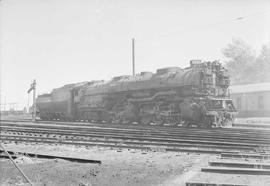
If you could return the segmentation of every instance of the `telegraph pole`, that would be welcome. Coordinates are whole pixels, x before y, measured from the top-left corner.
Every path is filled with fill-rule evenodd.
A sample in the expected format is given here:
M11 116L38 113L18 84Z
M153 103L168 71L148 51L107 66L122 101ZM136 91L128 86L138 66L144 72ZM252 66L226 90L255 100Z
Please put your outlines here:
M136 39L132 38L132 75L135 76L135 40Z

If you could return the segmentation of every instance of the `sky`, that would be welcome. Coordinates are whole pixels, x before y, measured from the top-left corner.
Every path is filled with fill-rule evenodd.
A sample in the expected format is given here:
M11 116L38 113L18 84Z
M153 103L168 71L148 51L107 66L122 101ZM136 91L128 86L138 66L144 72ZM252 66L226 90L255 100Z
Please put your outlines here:
M37 80L37 94L48 93L53 89L69 83L104 79L108 80L115 76L132 74L131 39L135 37L136 72L147 71L155 72L159 68L172 66L187 67L191 59L200 59L205 61L224 60L221 50L235 38L241 38L259 53L262 45L270 42L270 0L140 0L13 0L0 0L0 38L1 102L9 103L14 102L18 104L16 108L20 109L27 105L28 99L27 91L33 78Z

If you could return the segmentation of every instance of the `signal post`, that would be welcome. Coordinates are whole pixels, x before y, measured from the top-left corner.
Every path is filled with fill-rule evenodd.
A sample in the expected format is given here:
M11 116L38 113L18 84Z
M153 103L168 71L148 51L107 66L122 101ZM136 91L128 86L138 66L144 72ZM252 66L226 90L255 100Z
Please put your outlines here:
M29 94L32 90L33 92L33 99L32 114L32 119L35 123L36 119L36 80L34 79L33 84L32 82L30 89L26 92Z

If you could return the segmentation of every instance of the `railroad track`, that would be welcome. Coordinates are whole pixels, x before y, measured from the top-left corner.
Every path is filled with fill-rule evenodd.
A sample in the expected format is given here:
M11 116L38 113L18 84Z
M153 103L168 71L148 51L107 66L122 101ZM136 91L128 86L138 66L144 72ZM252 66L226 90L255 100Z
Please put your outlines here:
M180 131L187 130L192 130L197 131L201 129L202 128L192 128L174 127L145 125L127 124L128 125L120 124L114 124L94 123L76 122L72 122L52 121L40 121L33 123L30 121L22 120L24 121L18 120L11 121L9 120L1 120L1 125L25 126L30 125L47 125L51 127L56 126L60 126L67 127L71 126L72 127L93 127L93 126L101 128L113 128L117 129L118 128L127 130L130 129L134 130L136 129L141 130L145 130L145 131L149 130L154 131L152 130L168 132L177 131L182 130ZM239 131L239 134L246 133L254 133L254 130L238 128L225 128L219 129L221 128L210 128L208 129L202 129L202 131L213 131L211 130L226 132L224 131L230 132L231 131L235 132ZM256 130L260 133L265 132L262 130Z
M36 143L59 144L63 144L83 146L93 146L142 149L154 150L186 152L209 153L219 154L229 152L233 153L248 152L267 151L270 146L270 131L258 130L236 129L228 129L230 128L220 129L178 128L173 128L154 126L128 125L128 126L111 125L93 124L64 122L45 122L33 123L26 121L2 121L0 126L1 132L0 140L19 143Z
M136 124L120 124L114 123L110 124L106 123L95 123L87 121L76 121L72 122L68 121L62 121L58 120L46 121L38 120L34 123L49 124L65 125L69 125L73 126L75 124L79 126L87 126L91 125L102 126L108 126L112 125L115 127L123 128L123 125L126 129L128 127L139 126ZM249 128L247 129L253 128L270 129L270 124L268 123L246 123L240 122L242 123L236 122L238 123L233 123L233 128ZM29 119L14 120L10 120L4 119L6 120L1 119L0 121L3 122L23 123L28 123L33 121ZM150 128L154 126L154 127L170 129L168 128L181 128L180 126L168 125L163 126L147 125L142 126L145 128L151 127Z
M106 124L75 122L62 122L58 121L42 122L33 123L28 121L1 121L0 130L1 131L0 140L6 143L47 144L58 145L66 145L90 147L103 147L117 149L139 149L149 151L163 151L197 153L216 154L220 155L220 161L209 162L209 167L201 167L201 172L228 174L237 174L270 175L269 167L270 165L262 163L261 160L270 160L270 130L256 128L210 128L212 129L196 128L166 127L162 126L150 126L114 124L110 125ZM219 185L221 184L205 183L201 179L199 182L185 183L190 186L209 185ZM248 163L242 160L253 158L260 160L260 163ZM238 184L224 184L230 186L235 186ZM235 162L237 158L240 160Z
M217 140L223 137L223 135L226 135L225 138L230 138L231 140L235 139L239 141L240 140L250 139L253 142L257 141L260 143L264 141L268 143L269 137L269 132L262 130L246 130L240 129L242 130L230 129L200 129L188 128L172 129L174 130L168 129L164 130L163 128L151 127L152 128L136 127L120 128L114 128L114 126L110 126L104 127L89 125L90 126L66 125L66 126L55 124L57 125L45 125L28 123L28 124L22 123L24 124L12 123L1 123L2 130L16 130L25 129L29 130L32 129L37 131L42 129L43 130L52 131L50 132L59 131L63 132L66 131L72 131L76 130L82 134L87 134L91 133L96 132L96 134L101 133L104 135L109 132L114 133L130 135L136 135L134 134L142 135L161 136L168 137L175 136L173 137L185 136L189 136L195 138L200 134L200 138L204 137L205 138L210 138L210 139L214 138Z

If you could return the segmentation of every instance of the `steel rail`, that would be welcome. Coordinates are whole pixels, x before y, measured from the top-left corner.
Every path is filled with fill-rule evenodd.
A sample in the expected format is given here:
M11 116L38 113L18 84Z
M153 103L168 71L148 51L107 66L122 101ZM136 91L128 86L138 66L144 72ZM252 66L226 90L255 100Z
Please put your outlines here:
M251 185L242 184L226 183L219 183L207 182L209 183L205 182L186 182L186 186L249 186Z
M246 158L244 159L248 158L257 159L261 159L265 160L265 159L269 160L270 158L270 154L264 154L266 153L261 154L255 153L257 154L247 154L231 153L222 153L221 156L223 158L238 158L242 159Z
M13 159L12 156L10 156L9 152L5 149L3 145L0 143L0 147L3 149L2 152L6 152L5 153L11 161L12 163L17 169L28 183L32 186L34 186L34 185L30 179L26 175L22 170Z
M139 125L131 124L133 125L128 125L120 124L122 125L110 124L100 124L86 123L82 125L80 122L67 122L51 121L53 122L41 123L34 123L28 122L28 124L33 125L52 125L56 126L59 125L69 127L67 126L78 127L93 127L108 128L112 128L112 127L116 129L126 129L124 130L130 129L145 130L149 129L150 130L163 131L174 132L186 130L191 131L196 131L211 132L215 131L216 132L239 132L239 134L244 133L252 133L256 132L260 134L266 133L270 134L270 130L266 131L261 129L253 129L233 128L186 128L182 127L174 128L158 126ZM25 122L20 124L19 122L2 122L2 126L3 124L10 125L26 125Z
M258 175L270 175L270 170L268 169L256 169L250 168L252 169L246 168L232 168L218 167L220 168L212 167L208 167L206 168L201 168L201 171L204 172L218 173L229 174L241 174Z
M270 165L269 163L265 163L249 162L231 162L215 161L211 161L207 163L210 165L208 166L217 166L228 167L232 167L249 168L266 169L270 169Z
M121 134L123 135L113 133L107 134L103 133L99 134L91 133L83 134L79 132L80 133L73 133L75 132L69 133L63 133L63 131L59 131L55 132L53 131L49 131L51 132L43 132L43 134L50 135L70 136L77 137L99 138L106 138L123 139L128 138L138 140L152 140L150 141L157 140L166 140L170 142L181 142L184 140L195 143L195 142L200 143L213 143L221 145L225 145L227 144L232 145L241 143L242 145L251 146L257 145L258 146L263 146L262 142L256 143L252 141L247 141L243 142L243 140L232 140L229 138L221 140L213 139L205 139L204 136L199 137L197 136L196 138L187 136L181 136L177 138L163 138L162 136L154 137L150 136L130 135ZM23 132L27 132L29 135L33 135L30 133L35 133L35 135L42 134L42 132L40 131L34 130L36 131L29 131L27 130Z
M31 129L33 130L24 130L24 132L40 134L44 133L45 134L50 135L54 134L55 135L84 137L99 138L105 138L122 139L143 140L156 141L160 141L160 140L172 143L173 142L178 143L185 142L203 144L210 144L227 145L231 145L240 144L248 146L252 146L257 145L257 147L262 146L264 146L262 142L255 142L251 140L245 140L247 141L239 140L232 140L229 138L227 138L220 140L212 138L208 139L203 138L206 136L197 136L196 138L187 136L179 136L176 138L170 138L161 136L155 137L157 136L145 135L137 135L127 134L111 133L105 132L107 133L94 133L90 131L84 133L80 132L66 131L55 131L51 130L43 131L35 129ZM265 144L264 143L265 146L269 143ZM19 132L21 131L16 131Z
M35 124L53 124L69 126L74 126L74 125L83 127L84 126L90 126L105 127L109 127L113 126L115 128L131 128L135 127L138 128L143 127L144 131L146 129L151 129L164 130L170 131L170 130L174 131L178 129L185 129L185 127L168 126L148 125L128 124L107 123L93 123L86 121L73 121L75 122L65 121L55 120L47 121L39 120L35 122ZM236 129L241 130L241 133L246 132L251 129L258 129L259 131L257 132L262 133L265 131L261 129L266 129L270 127L266 124L260 124L254 123L253 122L252 127L247 127L251 124L247 123L234 123L233 126L235 127L231 128L222 128L222 130L225 130L230 131L231 129L235 130ZM17 123L21 122L24 123L29 122L33 123L30 119L28 121L27 119L21 120L3 120L3 118L0 122L13 122ZM219 128L207 128L210 130L221 129ZM199 128L187 128L190 129L201 129Z
M39 138L33 140L29 139L27 137L24 139L15 139L17 138L1 139L5 141L19 142L36 143L55 144L73 145L78 146L86 146L105 147L115 148L128 149L137 149L153 151L163 151L182 152L190 152L201 153L214 154L229 153L227 152L235 153L239 153L239 151L235 151L229 150L231 151L226 150L208 149L188 148L184 148L166 147L168 146L162 147L163 148L154 146L144 145L141 143L138 145L129 144L121 143L116 144L114 143L107 143L109 142L103 143L97 143L83 142L65 141L45 140L36 140Z
M238 150L249 151L253 151L256 146L252 147L248 147L241 145L242 144L232 146L232 145L225 146L223 145L218 145L204 144L196 145L188 143L165 143L161 141L160 142L142 141L136 141L124 140L126 141L121 140L117 140L97 139L81 139L59 138L55 137L55 138L50 137L50 138L42 136L25 136L7 135L1 135L0 139L4 140L15 139L29 139L48 140L55 140L56 142L71 141L79 142L83 141L84 142L103 143L109 143L116 144L121 143L137 145L146 145L159 146L178 147L190 147L199 148L204 149L202 148L213 149L225 149L232 150L230 149Z
M48 154L34 153L15 151L7 151L13 159L15 159L19 156L17 155L25 155L25 154L29 157L37 158L52 159L63 159L68 161L82 163L88 163L99 164L103 163L99 160L95 160L87 158L70 157L68 156L50 155ZM8 158L7 157L6 155L1 155L4 151L0 149L0 157L4 158Z
M81 131L75 130L78 132L74 132L74 129L70 130L59 129L55 130L54 129L34 128L23 128L25 127L9 128L1 127L2 131L19 132L25 132L46 133L54 134L69 135L76 135L93 137L94 134L95 136L94 137L100 137L100 136L104 137L117 134L118 135L133 137L149 137L166 138L181 139L185 138L198 139L221 141L237 142L241 141L247 143L266 144L264 145L270 144L270 140L262 138L258 139L257 140L258 136L249 136L245 138L244 137L220 135L216 136L217 135L211 135L205 136L207 135L203 135L197 136L199 135L195 134L184 133L180 135L165 134L161 134L149 133L148 134L142 133L135 133L132 131L126 132L102 131L97 131L93 130Z
M156 133L157 134L164 134L175 135L182 134L187 132L191 132L195 134L201 134L199 135L206 134L210 134L217 137L221 134L223 135L226 134L230 136L237 135L237 137L242 136L246 136L255 135L258 137L263 137L269 139L270 139L270 131L262 133L261 130L258 134L256 131L250 131L247 133L236 131L223 131L225 130L217 131L197 130L189 130L169 131L165 131L151 130L141 129L143 130L131 129L124 129L96 127L79 127L75 125L71 126L67 126L47 125L27 125L7 124L2 124L2 127L14 127L35 128L33 127L40 128L60 129L84 130L82 131L88 130L95 131L108 130L112 131L123 132L125 133L130 130L130 131L137 132L142 132L146 133L151 132L152 134Z
M158 136L162 136L167 137L165 136L172 137L172 136L176 137L185 135L196 136L199 134L193 132L191 133L183 132L175 134L174 133L170 134L171 133L165 133L153 131L125 131L109 129L106 130L102 129L97 129L93 128L95 129L77 129L75 130L80 131L83 133L87 132L85 131L94 132L109 132L107 131L114 132L128 134L128 133L137 134L151 135L153 136L157 135ZM43 129L54 130L66 130L64 131L74 130L74 128L68 128L48 127L39 127L35 128L26 126L13 127L9 127L4 126L0 127L4 130L13 130L11 129L17 130L29 128L35 130ZM226 134L222 134L222 135L226 135L227 138L236 139L238 140L243 139L250 139L254 140L254 138L258 138L257 134L255 137L250 135L242 135L234 134L236 135L230 134L231 135L224 133ZM222 137L221 134L209 133L211 134L207 134L206 138L222 138ZM262 141L261 139L270 140L269 136L260 136L260 138L258 141Z

